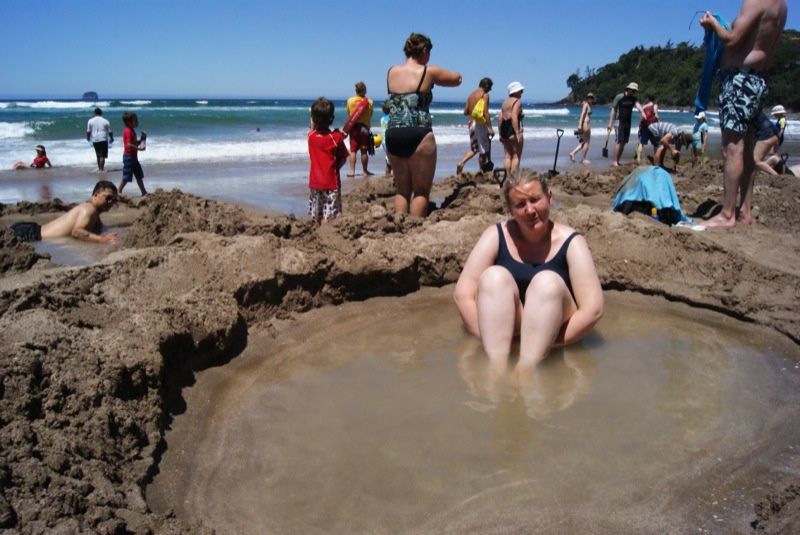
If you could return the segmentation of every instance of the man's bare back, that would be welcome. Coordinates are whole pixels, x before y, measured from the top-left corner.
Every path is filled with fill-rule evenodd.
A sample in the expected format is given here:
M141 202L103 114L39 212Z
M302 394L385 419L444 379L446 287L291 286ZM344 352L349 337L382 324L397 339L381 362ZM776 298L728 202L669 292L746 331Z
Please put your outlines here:
M767 69L786 21L788 8L784 0L745 0L730 32L724 32L728 35L717 33L726 46L721 59L721 69L749 68L761 73Z

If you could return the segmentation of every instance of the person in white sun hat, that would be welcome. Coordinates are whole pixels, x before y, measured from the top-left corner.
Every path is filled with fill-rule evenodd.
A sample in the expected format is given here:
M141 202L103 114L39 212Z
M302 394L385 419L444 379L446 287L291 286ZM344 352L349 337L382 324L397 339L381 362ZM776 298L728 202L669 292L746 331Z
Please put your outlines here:
M513 81L508 86L508 96L503 103L498 118L498 130L501 142L504 148L504 167L507 173L513 173L519 169L524 140L522 121L523 117L521 97L525 88L519 81Z

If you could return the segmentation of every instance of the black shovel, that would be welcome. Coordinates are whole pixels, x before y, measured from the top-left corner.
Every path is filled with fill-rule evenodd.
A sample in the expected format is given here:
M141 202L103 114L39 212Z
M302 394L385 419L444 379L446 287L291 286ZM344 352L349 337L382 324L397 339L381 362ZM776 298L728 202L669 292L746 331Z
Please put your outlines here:
M781 173L787 173L788 169L788 167L787 162L789 158L789 154L788 153L784 153L780 155L781 163Z
M606 136L604 148L602 150L602 156L607 159L609 155L608 150L608 145L610 137L611 130L607 130L607 136Z
M554 160L554 164L553 169L549 170L548 172L549 178L557 175L560 173L556 170L560 144L560 140L564 133L563 129L557 128L557 145Z

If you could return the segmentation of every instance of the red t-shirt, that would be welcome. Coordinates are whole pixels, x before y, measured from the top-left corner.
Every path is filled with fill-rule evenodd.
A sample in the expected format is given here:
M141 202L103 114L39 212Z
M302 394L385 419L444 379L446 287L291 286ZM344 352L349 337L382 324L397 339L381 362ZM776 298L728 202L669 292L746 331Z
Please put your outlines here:
M32 166L36 168L43 168L46 164L50 163L48 157L45 155L40 155L33 159Z
M309 188L316 190L334 190L340 187L339 170L346 160L349 154L344 141L344 134L338 130L321 132L316 130L311 130L308 135L308 148L310 159Z
M123 155L127 156L138 157L138 150L132 149L129 146L129 144L137 145L136 133L134 129L126 126L123 133Z

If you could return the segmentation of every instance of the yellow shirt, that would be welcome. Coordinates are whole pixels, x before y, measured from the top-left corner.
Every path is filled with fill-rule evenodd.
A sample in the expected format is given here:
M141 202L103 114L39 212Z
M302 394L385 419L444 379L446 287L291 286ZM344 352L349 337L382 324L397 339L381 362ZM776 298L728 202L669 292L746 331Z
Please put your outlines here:
M368 104L356 123L370 127L373 110L373 99L368 99ZM364 97L358 96L353 96L347 100L347 112L349 117Z

